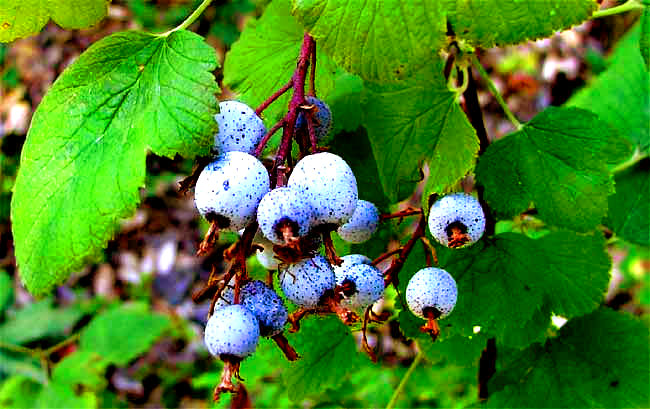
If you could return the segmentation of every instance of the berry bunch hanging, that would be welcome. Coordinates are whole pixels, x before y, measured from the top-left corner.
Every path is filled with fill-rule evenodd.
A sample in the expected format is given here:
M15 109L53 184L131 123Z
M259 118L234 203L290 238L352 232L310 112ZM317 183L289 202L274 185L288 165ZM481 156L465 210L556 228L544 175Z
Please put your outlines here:
M240 362L254 352L260 336L271 337L291 361L300 358L283 334L287 323L291 332L299 331L301 318L309 314L335 314L348 326L363 318L363 346L374 360L375 354L365 338L368 321L382 322L371 310L374 303L381 299L386 285L397 285L397 274L416 241L424 239L424 213L416 208L382 216L373 203L360 199L356 177L345 159L320 146L331 128L332 116L327 104L315 96L312 66L308 95L305 91L308 66L314 63L315 43L309 35L305 35L296 70L290 82L255 110L240 101L222 101L216 120L219 124L219 133L215 136L214 159L188 179L185 186L195 185L195 202L200 214L211 224L198 251L199 256L213 251L220 231L240 231L241 238L224 252L224 258L231 261L228 270L220 276L213 272L206 286L194 296L195 301L212 299L204 340L210 353L225 362L221 381L215 390L215 401L222 392L235 392L239 389L231 380L238 377ZM429 226L434 238L443 245L454 248L470 245L480 238L485 227L485 219L479 203L470 195L454 194L446 196L434 203L429 212ZM416 272L408 284L405 296L408 306L414 314L428 321L421 328L435 339L440 332L436 320L446 317L454 308L457 292L453 277L443 270L430 267ZM419 214L420 220L412 238L404 247L381 256L374 262L365 255L353 254L340 258L335 251L331 236L335 231L342 240L352 243L362 243L370 239L383 220ZM254 253L265 268L276 272L282 294L297 308L290 314L273 287L273 273L266 282L252 281L247 274L246 259ZM294 91L285 117L267 131L261 115L283 92ZM260 159L270 137L281 128L282 138L274 159L265 166ZM291 148L294 140L299 148L299 158L292 167ZM384 272L377 268L378 264L394 255L398 255Z

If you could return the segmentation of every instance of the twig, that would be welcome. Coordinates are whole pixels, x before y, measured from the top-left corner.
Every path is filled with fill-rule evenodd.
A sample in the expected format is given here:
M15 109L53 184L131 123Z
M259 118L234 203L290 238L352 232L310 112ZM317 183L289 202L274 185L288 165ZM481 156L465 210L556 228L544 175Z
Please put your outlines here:
M259 117L263 111L276 100L294 86L293 80L291 80L281 88L275 92L256 109L255 112Z
M402 218L408 216L422 214L422 209L409 208L404 210L389 214L384 214L380 215L380 221L383 221L395 218Z
M397 259L394 260L390 267L386 270L384 278L386 286L390 284L397 288L399 283L398 278L399 272L406 261L416 242L425 235L425 219L424 215L421 215L416 228L412 236L403 247Z
M257 146L254 152L254 156L259 157L262 153L265 147L270 139L279 129L283 127L284 123L284 118L275 124L263 137Z
M386 409L390 409L394 408L399 396L403 390L409 379L412 375L414 371L423 358L423 352L418 352L410 366L393 393L389 402L386 407Z

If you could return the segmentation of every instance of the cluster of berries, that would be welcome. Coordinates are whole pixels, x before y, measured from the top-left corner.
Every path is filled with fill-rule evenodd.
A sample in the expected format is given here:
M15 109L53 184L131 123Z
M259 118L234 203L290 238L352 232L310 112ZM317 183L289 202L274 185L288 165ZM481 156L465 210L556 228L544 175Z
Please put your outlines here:
M459 248L471 245L480 239L485 230L486 219L482 208L478 200L473 196L463 193L456 193L442 197L431 206L428 221L429 229L433 237L441 244L450 248ZM405 295L408 307L416 316L426 319L427 323L421 328L423 332L429 333L434 339L440 333L436 320L447 316L454 308L457 298L457 287L454 278L445 270L433 267L429 267L420 270L413 275L408 284Z
M220 112L215 119L219 124L219 132L215 137L215 150L220 153L198 176L195 191L195 203L202 216L211 223L211 231L239 231L257 220L260 229L254 240L265 249L257 255L261 263L269 269L279 269L280 286L286 298L299 307L312 309L333 302L332 311L349 310L355 315L379 299L385 290L383 277L366 256L354 255L343 257L341 265L335 266L317 252L323 234L336 230L342 239L354 243L360 243L369 239L378 227L379 213L374 204L359 199L356 179L349 165L337 155L325 152L308 155L297 162L285 185L272 189L268 170L253 154L266 133L266 129L260 117L249 106L237 101L220 102ZM281 332L287 321L288 315L280 297L262 282L255 281L244 284L239 295L239 304L234 303L234 280L224 290L206 327L205 341L211 353L225 360L242 359L255 351L259 336L274 336ZM306 101L315 107L312 118L317 138L322 139L329 131L331 120L329 108L319 100L308 96ZM296 132L306 132L306 120L301 112L296 123ZM294 255L288 262L281 255L286 251ZM278 257L286 262L279 264Z

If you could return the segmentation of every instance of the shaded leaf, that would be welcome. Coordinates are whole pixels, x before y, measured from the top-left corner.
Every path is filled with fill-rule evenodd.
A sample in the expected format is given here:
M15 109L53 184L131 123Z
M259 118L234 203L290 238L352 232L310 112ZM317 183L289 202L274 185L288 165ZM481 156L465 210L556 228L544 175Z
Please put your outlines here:
M650 152L650 72L645 70L643 61L639 53L638 46L640 39L640 27L636 26L617 44L613 53L609 59L609 68L584 88L578 92L568 101L568 105L580 107L592 111L616 130L620 135L625 137L646 152Z
M561 329L558 337L547 341L545 345L536 344L521 352L519 356L497 374L491 383L495 390L488 402L489 407L532 407L564 407L568 408L585 407L645 407L650 399L648 366L650 368L648 329L636 319L626 314L607 310L598 310L589 315L571 320Z
M605 222L617 235L630 242L646 245L650 245L650 160L646 159L635 166L616 175L616 193L609 197L609 212Z
M122 32L104 38L89 48L60 76L36 110L21 156L21 165L16 181L11 210L16 256L22 279L29 291L41 295L96 258L117 229L119 220L130 215L139 201L139 189L144 183L146 153L149 147L158 155L173 156L177 154L192 156L210 151L216 126L213 116L216 112L216 84L210 71L216 67L215 51L195 34L185 31L177 31L163 38L139 32Z
M379 171L379 177L385 192L391 202L397 202L411 194L415 183L421 179L421 165L427 163L430 170L430 182L427 186L427 193L440 192L463 177L473 167L479 145L476 134L456 100L456 94L448 90L442 71L442 61L436 60L407 80L393 84L378 84L366 83L363 96L363 123L366 128Z

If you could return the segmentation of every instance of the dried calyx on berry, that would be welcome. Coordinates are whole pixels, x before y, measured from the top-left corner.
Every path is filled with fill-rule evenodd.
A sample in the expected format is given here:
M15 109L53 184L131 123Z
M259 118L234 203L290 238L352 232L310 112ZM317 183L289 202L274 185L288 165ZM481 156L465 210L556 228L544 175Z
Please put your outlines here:
M343 298L341 305L358 312L362 311L383 296L384 288L384 278L380 271L370 264L371 262L366 256L358 255L350 255L342 257L343 263L339 266L335 266L334 269L337 286L342 289Z
M438 242L445 246L452 248L459 248L473 244L480 239L485 230L485 225L486 221L484 212L478 200L474 197L465 193L457 193L445 196L436 201L432 206L429 213L428 223L431 234Z

